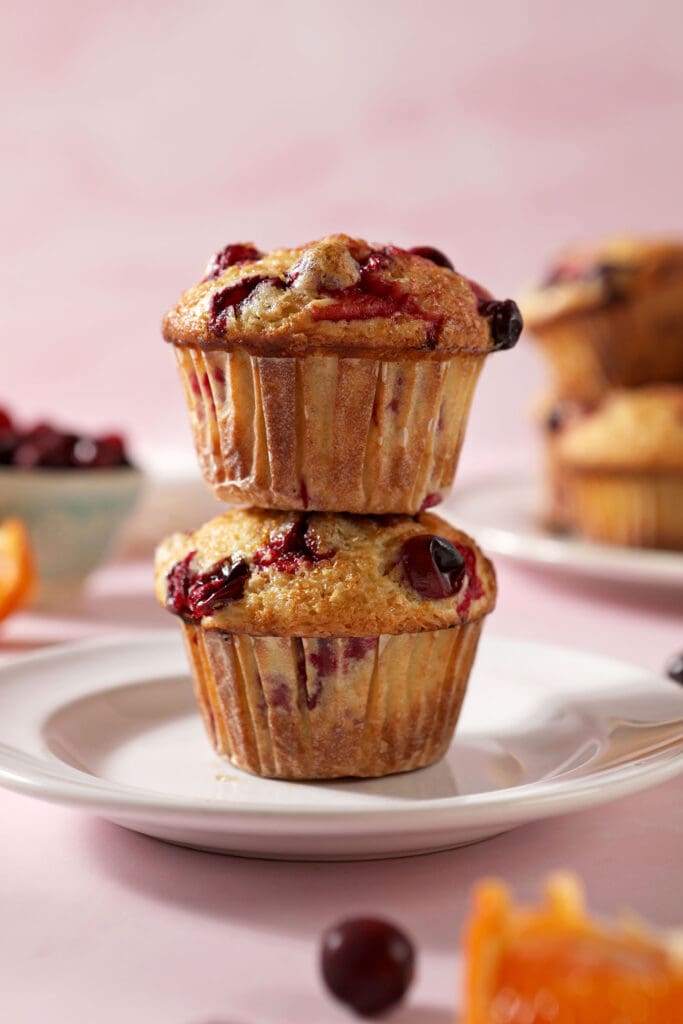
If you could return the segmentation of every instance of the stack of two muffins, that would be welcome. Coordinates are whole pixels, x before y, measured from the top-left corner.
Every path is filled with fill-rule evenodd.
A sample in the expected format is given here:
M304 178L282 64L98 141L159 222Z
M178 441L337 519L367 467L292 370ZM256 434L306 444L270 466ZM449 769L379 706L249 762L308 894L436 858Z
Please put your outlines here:
M603 542L636 546L683 549L683 244L619 238L596 245L576 247L564 253L541 287L529 295L524 306L525 321L537 337L553 375L552 393L538 404L546 451L546 519L551 526Z
M190 534L174 534L158 546L155 587L161 604L180 618L200 706L213 747L239 767L263 776L300 779L383 775L429 765L443 756L455 728L483 621L496 602L494 569L467 535L425 510L442 499L452 483L474 387L486 353L515 344L522 322L514 302L500 302L456 272L438 250L377 247L340 235L301 247L263 255L249 245L230 245L215 256L202 283L189 290L164 320L164 337L174 345L203 476L219 499L258 507L231 510Z

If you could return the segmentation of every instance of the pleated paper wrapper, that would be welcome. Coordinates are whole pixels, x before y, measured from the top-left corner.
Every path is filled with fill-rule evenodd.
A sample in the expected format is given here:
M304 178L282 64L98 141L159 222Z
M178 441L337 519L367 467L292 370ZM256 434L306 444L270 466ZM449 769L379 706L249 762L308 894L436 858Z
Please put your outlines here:
M310 638L256 637L182 623L194 680L195 692L213 748L240 768L262 776L287 779L316 779L352 776L381 776L426 766L440 760L450 744L466 690L483 620L477 620L448 629L377 637Z
M463 440L472 397L485 353L459 353L446 360L429 359L392 361L331 355L312 355L288 358L255 356L243 351L204 350L178 346L175 350L189 410L196 449L204 478L220 500L293 510L313 509L364 514L409 513L438 504L452 484Z

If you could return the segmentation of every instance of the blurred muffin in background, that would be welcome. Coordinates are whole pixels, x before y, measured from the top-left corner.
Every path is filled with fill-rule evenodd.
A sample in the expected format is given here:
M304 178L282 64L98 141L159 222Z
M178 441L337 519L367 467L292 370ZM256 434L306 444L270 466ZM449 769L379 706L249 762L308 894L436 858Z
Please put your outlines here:
M677 241L651 240L622 237L593 244L573 246L562 253L540 286L531 291L521 303L525 324L537 340L553 374L552 387L558 398L593 402L611 388L633 387L662 382L683 383L683 243Z
M661 385L640 389L613 391L594 407L568 402L557 402L545 417L547 503L546 520L556 528L573 530L584 537L605 543L683 550L683 385Z

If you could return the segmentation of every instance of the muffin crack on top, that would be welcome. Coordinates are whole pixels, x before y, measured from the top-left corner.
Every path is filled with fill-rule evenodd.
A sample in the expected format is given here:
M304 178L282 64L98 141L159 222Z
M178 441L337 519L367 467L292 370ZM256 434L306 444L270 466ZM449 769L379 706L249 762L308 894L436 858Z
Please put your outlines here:
M522 319L513 300L496 301L486 290L455 271L446 256L429 246L406 250L393 245L377 246L339 234L300 247L263 254L251 243L232 243L212 257L203 280L187 291L163 321L164 338L177 345L197 345L207 349L238 347L246 352L292 354L345 351L431 354L433 358L447 357L456 352L485 352L514 346L522 330Z

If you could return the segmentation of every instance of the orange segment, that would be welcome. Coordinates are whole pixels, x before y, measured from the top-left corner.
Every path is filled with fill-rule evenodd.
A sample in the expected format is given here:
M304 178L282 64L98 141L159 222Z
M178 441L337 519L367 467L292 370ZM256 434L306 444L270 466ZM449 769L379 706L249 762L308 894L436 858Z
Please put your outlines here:
M36 583L36 576L33 555L28 534L22 522L16 519L7 519L0 523L0 621L25 604L30 598Z
M465 1010L462 1024L683 1024L683 965L674 955L673 949L640 927L624 925L608 927L591 920L584 908L582 886L574 877L566 875L553 877L546 886L545 902L539 909L515 906L505 885L494 881L483 882L475 889L473 910L465 931Z

